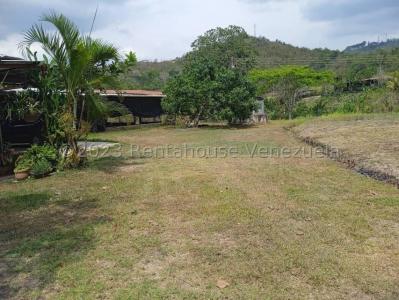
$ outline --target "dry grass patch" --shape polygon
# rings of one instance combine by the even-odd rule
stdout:
[[[191,158],[179,159],[155,159],[107,158],[91,162],[88,169],[63,173],[38,181],[0,183],[1,252],[0,267],[2,278],[1,292],[8,298],[89,299],[241,299],[368,298],[387,299],[399,297],[399,245],[396,231],[399,213],[398,191],[393,187],[359,175],[326,158],[284,157],[259,158],[242,154],[236,158],[210,159]],[[304,147],[283,128],[281,124],[239,130],[221,129],[174,130],[161,128],[115,132],[99,135],[103,137],[111,135],[115,141],[158,145],[160,136],[169,144],[193,142],[203,145],[249,143],[295,147]]]
[[[309,142],[319,145],[326,146],[339,150],[342,158],[352,167],[363,173],[370,175],[378,179],[386,180],[396,184],[399,184],[399,119],[398,115],[374,115],[369,119],[365,118],[348,120],[323,120],[307,122],[293,129],[300,138]]]

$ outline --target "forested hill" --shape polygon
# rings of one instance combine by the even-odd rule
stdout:
[[[311,49],[302,47],[298,47],[279,41],[271,41],[263,37],[253,38],[257,54],[257,68],[268,68],[283,65],[310,65],[317,68],[323,68],[332,61],[333,61],[340,55],[340,51],[335,51],[327,49]]]
[[[343,51],[346,53],[357,53],[372,52],[381,49],[386,50],[390,49],[397,48],[399,47],[399,39],[387,39],[389,40],[378,42],[367,42],[365,41],[361,43],[350,46],[349,46]]]
[[[386,72],[391,72],[399,69],[399,44],[395,47],[399,40],[390,40],[376,47],[373,43],[360,44],[348,47],[345,51],[332,50],[326,49],[313,49],[298,47],[279,41],[272,41],[262,37],[252,37],[257,54],[256,61],[256,68],[272,68],[287,65],[306,65],[318,70],[328,69],[332,70],[342,77],[365,78],[373,76],[382,69]],[[160,62],[156,61],[142,61],[128,74],[124,76],[123,80],[125,89],[126,88],[161,89],[164,85],[169,77],[181,69],[181,58],[173,60]]]

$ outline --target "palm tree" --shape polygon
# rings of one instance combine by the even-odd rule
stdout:
[[[109,66],[118,62],[119,58],[117,49],[112,45],[97,39],[93,39],[89,36],[82,35],[76,25],[63,15],[52,12],[43,16],[41,21],[48,23],[54,27],[55,31],[46,30],[41,23],[33,25],[25,34],[24,41],[20,44],[20,48],[29,50],[32,44],[36,43],[40,44],[52,65],[56,67],[58,76],[61,83],[60,89],[65,92],[66,100],[66,109],[65,113],[71,115],[67,119],[72,122],[71,126],[76,130],[80,129],[84,116],[94,118],[94,116],[105,113],[107,109],[107,105],[94,91],[94,89],[100,87],[105,80],[110,78],[109,70]],[[77,151],[77,138],[73,138],[67,143]]]

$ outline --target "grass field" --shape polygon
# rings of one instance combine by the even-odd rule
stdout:
[[[311,122],[307,122],[293,129],[301,139],[310,141],[318,145],[327,145],[334,149],[338,149],[345,161],[349,163],[353,168],[359,171],[381,179],[386,180],[399,185],[399,114],[374,114],[376,115],[342,116],[338,116],[338,118],[329,118]]]
[[[118,141],[123,144],[123,156],[119,157],[118,149],[114,149],[111,156],[91,161],[86,169],[60,173],[41,180],[21,182],[0,182],[0,298],[47,299],[205,299],[399,299],[399,192],[394,186],[363,176],[321,155],[308,155],[310,148],[296,139],[285,127],[287,123],[277,122],[270,125],[250,128],[222,128],[178,129],[163,127],[110,132],[94,135],[90,138]],[[232,149],[231,153],[220,157],[184,156],[175,155],[183,145],[195,149],[208,147]],[[149,155],[147,150],[171,144],[176,153],[168,157]],[[268,155],[255,149],[292,149],[291,155]],[[130,156],[130,143],[144,152]]]

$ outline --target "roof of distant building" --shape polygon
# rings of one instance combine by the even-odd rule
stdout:
[[[132,97],[165,97],[165,96],[161,91],[157,90],[100,90],[102,91],[98,91],[101,95],[106,96],[113,96]]]

